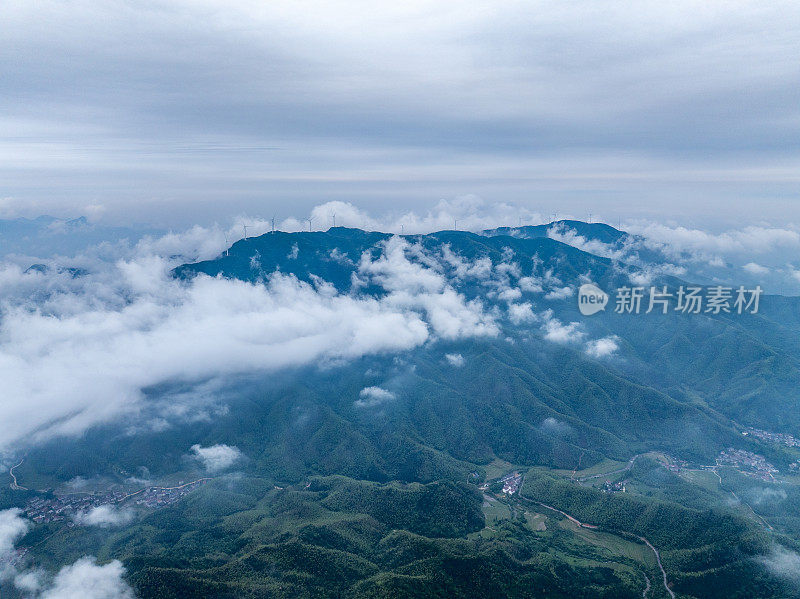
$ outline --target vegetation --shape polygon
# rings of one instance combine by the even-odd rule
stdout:
[[[132,524],[109,530],[52,524],[35,527],[24,540],[34,563],[52,569],[88,554],[124,561],[131,583],[141,598],[245,597],[641,597],[649,579],[653,598],[666,596],[653,552],[637,537],[644,537],[658,549],[672,588],[682,599],[710,597],[790,597],[795,590],[767,571],[759,560],[775,542],[794,548],[800,535],[800,486],[757,482],[733,468],[710,468],[721,450],[732,447],[760,453],[783,471],[798,457],[796,450],[765,445],[740,433],[742,424],[798,434],[800,421],[793,384],[800,379],[800,321],[796,307],[776,302],[748,321],[702,315],[621,317],[610,310],[582,322],[588,338],[617,335],[626,360],[598,360],[587,356],[582,346],[543,342],[538,323],[516,325],[500,318],[504,333],[493,339],[435,342],[403,355],[370,357],[328,367],[230,379],[217,394],[218,416],[170,423],[169,431],[130,431],[111,424],[93,429],[81,438],[33,447],[16,473],[27,487],[52,490],[80,476],[102,485],[130,485],[131,476],[161,480],[191,480],[206,474],[187,455],[192,444],[233,444],[246,456],[233,475],[220,475],[168,508],[140,511]],[[236,242],[227,256],[177,269],[176,276],[220,275],[258,282],[276,269],[309,282],[317,275],[350,293],[353,270],[365,251],[377,258],[386,235],[339,228],[326,233],[272,234]],[[448,232],[413,238],[430,252],[452,251],[467,260],[488,259],[496,266],[513,255],[523,277],[547,271],[573,286],[588,275],[607,289],[627,280],[620,265],[555,241],[532,227],[527,238]],[[397,398],[373,409],[354,403],[367,386],[389,386]],[[154,415],[185,389],[178,382],[146,391]],[[476,280],[453,283],[467,299],[481,298],[489,308],[504,309]],[[537,298],[537,310],[548,308],[565,323],[578,319],[574,303]],[[526,475],[521,497],[503,495],[500,477],[517,469]],[[656,451],[706,468],[681,475],[663,468]],[[0,491],[0,506],[23,505],[36,491]],[[595,228],[585,230],[612,244],[625,243],[619,231]],[[625,482],[626,492],[603,492],[606,483]],[[544,504],[600,529],[581,527]],[[454,367],[444,355],[462,354],[464,366]],[[379,296],[384,291],[368,287],[358,292]]]

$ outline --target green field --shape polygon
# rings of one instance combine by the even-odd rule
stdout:
[[[515,469],[514,465],[498,458],[495,458],[492,462],[485,466],[485,475],[487,481],[501,477]]]
[[[576,478],[581,478],[614,471],[623,468],[627,465],[627,462],[622,462],[609,459],[606,458],[588,468],[576,471],[573,476]],[[572,477],[574,473],[570,470],[562,470],[564,469],[554,471],[559,474]]]
[[[544,514],[534,513],[536,512],[525,511],[524,513],[526,521],[531,529],[535,532],[543,532],[547,530],[547,524],[548,518]]]

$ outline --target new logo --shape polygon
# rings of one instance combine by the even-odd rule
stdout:
[[[588,283],[583,285],[579,288],[578,297],[578,306],[581,313],[586,316],[592,315],[604,309],[608,302],[609,296],[602,290],[594,284]]]

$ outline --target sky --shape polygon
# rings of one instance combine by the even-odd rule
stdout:
[[[536,212],[606,220],[635,219],[723,229],[763,223],[800,224],[800,60],[800,5],[794,2],[687,1],[634,3],[618,1],[437,2],[184,0],[163,1],[9,0],[0,7],[0,217],[85,215],[109,224],[146,223],[164,228],[227,222],[238,215],[300,219],[328,201],[350,202],[375,215],[412,210],[423,214],[438,203],[468,197]]]

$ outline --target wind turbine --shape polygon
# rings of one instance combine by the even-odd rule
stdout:
[[[271,232],[274,233],[275,231],[275,217],[273,216],[271,220]]]
[[[225,242],[225,248],[226,246],[225,255],[228,256],[229,256],[229,244],[228,237],[226,232],[224,232]]]
[[[310,217],[306,219],[308,222],[309,228],[309,232],[313,231],[312,230],[312,225],[313,217]]]
[[[336,226],[336,214],[334,213],[332,213],[333,228],[337,227]]]
[[[244,233],[244,239],[246,240],[248,238],[247,235],[247,225],[243,225]]]

